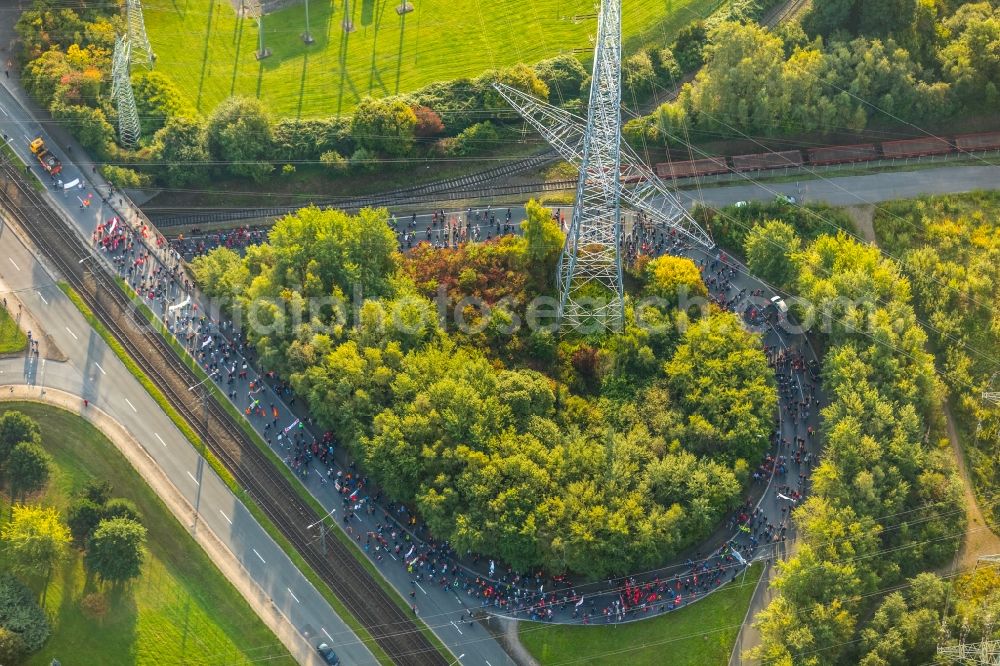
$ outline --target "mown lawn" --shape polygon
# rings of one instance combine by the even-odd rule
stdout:
[[[109,441],[90,424],[65,411],[33,403],[1,403],[0,413],[16,408],[39,421],[45,448],[57,463],[40,502],[64,510],[75,493],[90,479],[106,479],[112,483],[115,497],[124,497],[135,502],[149,531],[147,560],[141,577],[121,593],[107,592],[108,610],[102,619],[90,617],[81,610],[80,599],[99,588],[87,575],[79,552],[54,575],[45,602],[54,630],[44,648],[27,662],[34,666],[48,666],[54,657],[64,663],[115,664],[249,663],[263,660],[270,664],[295,664],[286,651],[178,522]],[[2,515],[6,519],[7,501],[2,497]]]
[[[521,640],[534,657],[547,666],[572,663],[594,665],[659,666],[663,664],[674,666],[725,666],[730,656],[739,627],[743,620],[763,567],[759,563],[752,566],[744,581],[741,576],[723,588],[689,607],[645,621],[620,625],[564,626],[522,622],[519,628]]]
[[[27,344],[27,338],[24,332],[20,330],[17,324],[13,318],[4,307],[0,306],[0,354],[20,352],[26,348]]]
[[[259,35],[256,20],[238,19],[231,0],[149,0],[143,4],[146,28],[156,57],[156,69],[171,76],[199,110],[207,114],[223,99],[235,93],[260,97],[275,116],[314,117],[347,113],[364,95],[381,96],[412,91],[431,82],[478,75],[487,70],[522,62],[531,63],[576,49],[591,49],[597,21],[580,17],[594,14],[593,0],[546,0],[495,2],[484,0],[413,0],[416,10],[401,17],[396,12],[397,0],[331,0],[309,3],[310,30],[316,42],[307,47],[300,38],[305,29],[305,4],[297,4],[264,17],[264,43],[274,54],[259,62],[255,59]],[[623,32],[627,50],[648,42],[667,45],[673,34],[692,19],[705,17],[721,0],[623,0]],[[342,26],[346,16],[353,22],[354,32],[347,33]]]

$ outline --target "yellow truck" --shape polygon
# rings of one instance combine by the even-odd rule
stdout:
[[[46,148],[43,140],[40,136],[29,143],[30,149],[44,170],[52,176],[56,176],[62,169],[61,161],[50,151]]]

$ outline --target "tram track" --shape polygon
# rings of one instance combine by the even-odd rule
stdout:
[[[28,184],[20,171],[5,158],[0,164],[0,206],[12,217],[119,342],[246,492],[315,572],[395,663],[416,666],[441,666],[448,663],[407,612],[396,603],[349,550],[350,546],[333,537],[326,540],[325,554],[315,547],[316,535],[306,528],[322,518],[312,507],[301,501],[295,488],[213,397],[203,404],[189,388],[201,380],[151,326],[104,265],[93,260],[82,266],[80,257],[92,256],[83,239],[73,232],[48,201]]]

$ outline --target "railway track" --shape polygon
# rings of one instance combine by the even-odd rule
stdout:
[[[200,381],[160,335],[153,330],[103,265],[87,270],[79,263],[80,255],[89,256],[89,250],[47,201],[25,182],[20,171],[4,158],[0,165],[0,204],[20,225],[133,358],[240,484],[307,562],[396,664],[419,666],[441,666],[448,663],[417,626],[412,617],[390,598],[349,550],[349,546],[334,537],[327,540],[325,555],[315,547],[316,535],[305,529],[322,517],[300,500],[294,488],[260,449],[244,435],[239,426],[214,398],[207,402],[207,411],[188,387]]]
[[[252,219],[280,217],[295,211],[310,203],[323,207],[335,207],[346,210],[355,210],[366,207],[389,206],[402,203],[434,202],[460,199],[481,194],[486,191],[503,190],[505,187],[484,189],[485,185],[496,180],[532,170],[558,159],[558,155],[551,149],[543,153],[504,164],[487,170],[458,177],[367,196],[330,198],[297,204],[263,208],[215,208],[208,212],[193,212],[189,209],[179,208],[145,208],[144,212],[158,228],[230,222]],[[527,191],[534,191],[538,187],[533,185]]]

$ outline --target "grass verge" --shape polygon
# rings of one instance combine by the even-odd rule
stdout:
[[[762,563],[756,563],[750,567],[744,581],[742,576],[689,607],[642,621],[619,625],[551,625],[529,622],[519,623],[520,640],[536,659],[543,664],[558,663],[579,663],[614,666],[626,663],[632,666],[658,666],[667,662],[673,666],[725,666],[728,662],[740,626],[744,619],[762,570]]]
[[[188,352],[144,303],[134,297],[134,293],[124,280],[118,279],[119,287],[131,298],[138,309],[174,350],[181,359],[209,389],[215,399],[237,423],[243,432],[271,462],[296,491],[302,501],[308,504],[321,516],[329,513],[300,481],[220,389]],[[341,541],[401,610],[410,613],[411,609],[396,589],[392,587],[375,565],[363,554],[357,544],[346,535],[333,520],[328,518],[324,521],[336,537]],[[449,660],[453,659],[449,650],[421,619],[415,617],[415,623],[431,644]]]
[[[41,495],[32,500],[65,512],[74,495],[91,479],[110,481],[116,496],[134,501],[148,530],[147,555],[140,577],[121,591],[98,586],[82,566],[82,553],[74,548],[70,559],[56,570],[47,589],[45,608],[52,623],[52,635],[42,649],[25,662],[30,666],[47,666],[53,658],[71,659],[71,655],[86,655],[87,663],[115,664],[186,663],[214,663],[247,664],[262,660],[281,665],[295,663],[275,636],[262,622],[119,451],[99,430],[78,416],[58,408],[31,402],[0,403],[0,413],[16,409],[35,419],[40,424],[43,446],[54,458],[50,481]],[[81,602],[94,592],[106,600],[105,613],[85,612]]]
[[[27,166],[23,159],[15,152],[7,142],[0,142],[0,150],[14,162],[19,164],[22,166]],[[34,171],[29,169],[30,173],[34,176],[30,181],[31,185],[39,192],[43,192],[46,188]]]
[[[26,335],[11,316],[5,307],[0,307],[0,354],[9,354],[21,352],[25,350],[27,346],[27,339]]]

